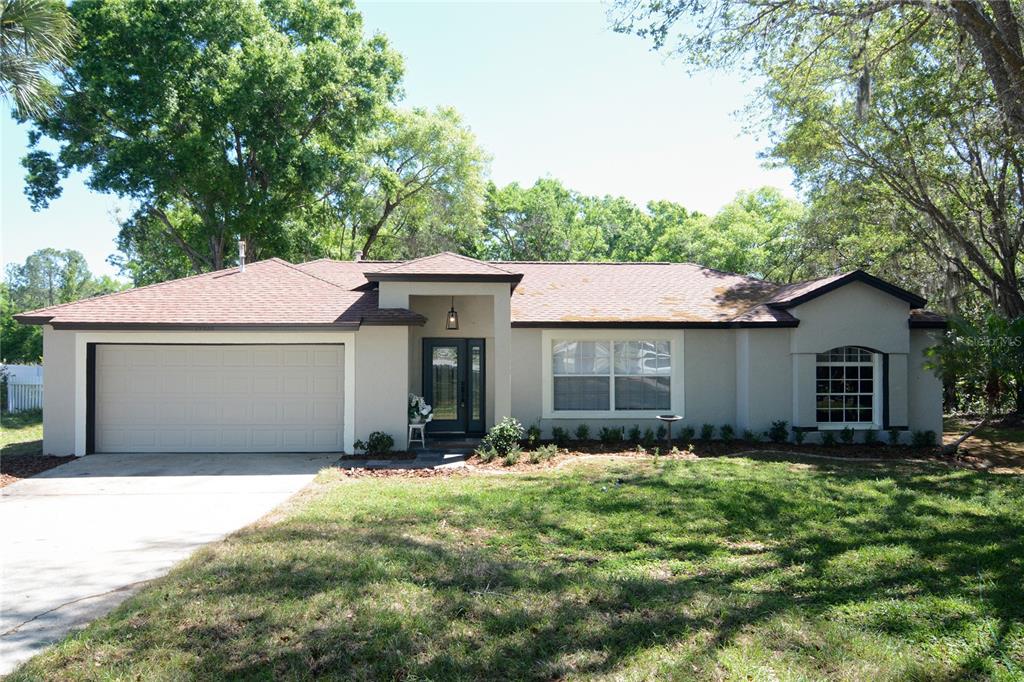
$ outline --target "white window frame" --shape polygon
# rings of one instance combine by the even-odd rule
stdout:
[[[570,329],[542,329],[541,357],[542,377],[542,419],[588,419],[653,418],[663,414],[675,414],[685,417],[683,374],[683,330],[633,329]],[[554,378],[552,367],[554,343],[564,341],[604,341],[609,343],[610,358],[609,381],[609,410],[554,410]],[[615,410],[614,344],[628,341],[668,341],[671,362],[670,381],[670,405],[668,409],[654,410]]]
[[[883,429],[882,420],[882,383],[884,379],[883,372],[883,354],[873,350],[852,344],[831,348],[819,353],[829,353],[836,348],[857,347],[872,354],[872,422],[817,422],[817,366],[833,366],[862,365],[866,363],[833,362],[819,362],[815,353],[814,392],[815,421],[818,431],[851,429],[860,430],[879,430]]]

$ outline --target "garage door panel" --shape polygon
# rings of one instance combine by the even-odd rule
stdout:
[[[340,346],[276,346],[98,345],[96,349],[94,448],[99,452],[202,452],[341,451],[343,444],[344,394],[344,347]]]

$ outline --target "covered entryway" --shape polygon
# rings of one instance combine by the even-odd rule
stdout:
[[[95,344],[90,347],[91,381],[91,450],[99,453],[138,452],[338,452],[344,450],[344,344],[276,345]]]

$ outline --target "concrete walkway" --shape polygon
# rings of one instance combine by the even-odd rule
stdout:
[[[76,460],[0,490],[0,522],[3,532],[0,554],[0,676],[9,672],[21,662],[71,631],[108,612],[145,582],[163,574],[198,548],[260,518],[309,483],[318,471],[337,462],[338,455],[280,454],[136,454],[132,455],[93,455]]]

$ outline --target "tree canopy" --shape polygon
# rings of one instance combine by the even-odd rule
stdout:
[[[59,0],[1,0],[0,5],[0,98],[11,102],[15,111],[23,115],[45,112],[53,101],[54,89],[47,77],[48,70],[61,68],[67,59],[75,40],[75,29],[65,5]]]
[[[42,355],[42,335],[40,327],[22,325],[13,320],[13,315],[25,311],[78,300],[121,290],[125,285],[109,276],[95,277],[90,271],[84,256],[76,250],[61,250],[46,248],[29,255],[23,264],[12,263],[7,266],[5,280],[0,287],[0,334],[3,362],[37,362]]]
[[[1009,319],[1024,314],[1023,250],[1024,240],[1024,70],[1020,26],[1023,6],[1015,0],[928,2],[921,0],[823,3],[809,0],[782,3],[771,0],[726,0],[714,3],[643,0],[619,0],[616,7],[616,29],[650,38],[656,46],[671,49],[696,67],[739,66],[762,77],[761,97],[749,113],[768,128],[773,143],[768,155],[794,169],[799,184],[821,215],[843,215],[858,222],[847,224],[851,234],[863,234],[862,220],[886,236],[883,251],[897,250],[909,241],[922,245],[945,292],[986,299]]]
[[[246,239],[253,258],[286,253],[290,244],[288,227],[329,190],[359,177],[364,165],[358,150],[378,127],[398,92],[402,61],[381,35],[364,38],[360,16],[347,0],[105,0],[72,4],[71,12],[83,38],[62,77],[53,111],[33,115],[33,145],[44,135],[61,145],[55,155],[36,147],[23,161],[28,173],[27,194],[37,208],[60,194],[60,179],[75,169],[87,171],[90,188],[133,199],[139,206],[122,231],[121,242],[128,254],[151,254],[173,248],[183,254],[193,272],[221,268],[232,254],[236,238]]]

